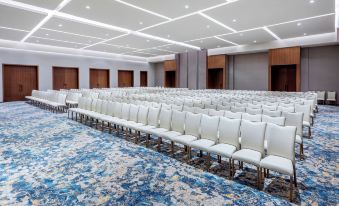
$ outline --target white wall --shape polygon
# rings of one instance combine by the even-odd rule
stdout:
[[[38,66],[39,84],[39,89],[42,90],[52,89],[53,85],[52,76],[52,66],[71,67],[75,67],[79,68],[79,84],[80,88],[89,88],[89,68],[99,68],[110,69],[110,87],[117,87],[118,83],[118,70],[134,70],[134,86],[140,86],[140,71],[148,71],[148,86],[154,86],[154,70],[148,63],[128,61],[113,60],[106,58],[82,57],[74,56],[67,54],[68,55],[35,52],[29,51],[24,51],[5,49],[0,49],[0,65],[7,64],[34,65]],[[3,102],[3,85],[2,68],[0,71],[0,102]]]

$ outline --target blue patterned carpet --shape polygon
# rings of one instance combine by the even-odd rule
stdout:
[[[141,143],[137,145],[120,137],[99,131],[74,121],[68,120],[66,114],[54,114],[21,102],[0,104],[0,205],[223,205],[227,204],[242,205],[289,205],[288,196],[288,181],[276,174],[272,173],[271,177],[265,181],[265,187],[263,191],[255,190],[255,180],[256,172],[249,167],[245,167],[244,171],[238,171],[233,182],[226,179],[227,173],[224,166],[214,163],[209,173],[201,169],[204,165],[202,158],[195,157],[193,161],[188,164],[182,159],[182,149],[178,150],[174,158],[169,156],[165,145],[160,153],[154,151],[156,147],[147,148]],[[339,107],[321,106],[313,130],[313,140],[305,139],[305,160],[297,162],[298,189],[294,193],[293,204],[304,205],[337,205],[339,192],[337,174],[339,167],[338,161],[339,141]]]

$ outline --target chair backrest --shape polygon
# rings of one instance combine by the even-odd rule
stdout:
[[[58,97],[57,102],[60,104],[65,105],[66,100],[67,96],[66,94],[59,94]]]
[[[200,137],[200,126],[202,115],[203,114],[195,114],[188,112],[187,112],[185,120],[185,133],[186,135],[190,135],[194,136],[198,138]]]
[[[327,100],[336,100],[336,92],[334,91],[328,91],[327,94]]]
[[[111,101],[108,102],[107,110],[106,114],[110,116],[114,116],[114,111],[116,103]]]
[[[283,116],[286,118],[285,122],[285,126],[295,126],[297,129],[296,135],[302,136],[303,117],[303,113],[295,113],[283,112],[282,115]]]
[[[273,155],[285,158],[291,160],[294,164],[295,160],[295,145],[296,127],[292,126],[286,126],[284,127],[276,125],[270,125],[269,128],[269,135],[267,138],[267,155]]]
[[[262,109],[264,110],[273,111],[277,110],[277,106],[275,105],[262,105]]]
[[[259,114],[254,114],[254,115],[246,113],[243,113],[242,115],[242,119],[254,122],[261,122],[261,116],[263,115]]]
[[[275,124],[280,126],[284,126],[285,124],[285,117],[271,117],[266,115],[262,115],[262,122],[270,123]]]
[[[225,111],[225,112],[224,116],[231,119],[241,119],[242,117],[242,113],[241,112],[237,112]]]
[[[194,103],[193,106],[195,107],[204,108],[204,104],[202,103]]]
[[[124,103],[122,104],[121,117],[122,119],[127,120],[129,119],[130,108],[130,104]]]
[[[141,123],[146,125],[147,123],[149,108],[145,106],[141,105],[139,106],[138,117],[138,123]]]
[[[184,127],[186,115],[186,112],[182,112],[174,110],[172,114],[172,119],[171,124],[172,124],[171,128],[172,130],[180,133],[184,133]]]
[[[217,106],[215,105],[209,104],[205,104],[205,109],[216,109]]]
[[[92,102],[90,110],[93,111],[97,110],[96,109],[96,106],[98,99],[93,99]]]
[[[183,106],[183,111],[188,112],[194,113],[194,109],[195,111],[194,107]]]
[[[249,149],[257,151],[261,153],[262,154],[264,154],[264,143],[265,135],[266,123],[262,122],[251,122],[246,120],[242,120],[241,125],[241,148],[244,149]]]
[[[298,112],[303,113],[303,121],[310,122],[310,121],[311,105],[307,104],[303,105],[296,104],[295,107],[295,112]]]
[[[258,114],[262,114],[262,109],[261,108],[257,109],[250,108],[246,108],[246,113],[254,115]]]
[[[130,121],[137,122],[138,118],[139,106],[137,105],[131,104],[130,107],[129,117],[128,120]]]
[[[108,101],[104,100],[103,102],[102,100],[101,113],[102,114],[107,114],[108,108]]]
[[[85,109],[86,104],[85,106],[86,99],[81,97],[82,98],[79,98],[78,108],[79,107],[81,109]]]
[[[158,127],[159,123],[159,118],[160,108],[150,107],[149,110],[148,115],[147,124],[153,126]]]
[[[160,123],[160,127],[165,129],[170,130],[171,126],[172,112],[172,110],[167,110],[162,108],[160,112],[159,119]]]
[[[280,117],[282,113],[280,110],[277,110],[273,111],[264,109],[263,111],[263,115],[266,115],[272,117]]]
[[[317,99],[320,100],[324,101],[325,99],[325,91],[318,91],[317,94]]]
[[[201,138],[211,140],[216,142],[218,139],[218,133],[219,119],[221,119],[217,116],[211,117],[207,115],[202,115],[201,122]]]
[[[247,106],[247,108],[256,109],[261,109],[262,107],[262,105],[260,104],[252,104],[248,103]]]
[[[119,118],[121,118],[122,107],[122,103],[118,102],[116,102],[114,106],[114,111],[113,116]]]
[[[171,105],[166,104],[162,103],[164,104],[161,104],[161,109],[167,110],[171,110]]]
[[[182,111],[183,107],[182,105],[172,105],[171,109],[174,110],[178,111]]]
[[[194,113],[201,114],[202,114],[208,115],[209,114],[209,110],[207,109],[203,109],[198,107],[194,107]]]
[[[223,110],[218,110],[218,111],[214,109],[209,109],[209,115],[212,116],[224,116],[225,111]]]
[[[230,111],[231,107],[231,106],[217,105],[217,110],[225,110]]]
[[[101,113],[102,107],[102,102],[104,102],[100,99],[98,99],[96,103],[95,112],[100,113]]]
[[[240,130],[241,120],[239,119],[231,119],[224,117],[220,117],[219,126],[218,125],[219,137],[219,143],[225,144],[229,144],[235,146],[238,150],[239,148],[239,142]]]
[[[292,107],[288,107],[278,106],[277,110],[278,110],[282,112],[294,112],[295,110],[294,106]]]
[[[231,109],[232,112],[245,112],[246,108],[244,107],[242,107],[232,106]]]

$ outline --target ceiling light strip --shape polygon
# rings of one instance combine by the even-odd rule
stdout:
[[[228,43],[232,44],[233,45],[238,46],[240,45],[233,42],[226,40],[217,36],[214,36],[215,38]]]
[[[47,14],[51,12],[51,10],[42,8],[40,7],[35,6],[28,4],[23,3],[11,0],[0,0],[0,4],[12,7],[19,9],[23,9],[24,10],[33,12],[43,14]]]
[[[132,31],[134,32],[131,32],[131,34],[142,37],[151,39],[164,42],[171,44],[179,45],[185,47],[197,50],[199,50],[202,48],[198,47],[185,43],[171,40],[159,37],[147,34],[136,31]]]
[[[48,38],[36,36],[31,36],[34,38],[42,39],[47,40],[60,42],[67,43],[76,44],[83,45],[87,45],[89,44],[76,42],[68,41],[60,40],[58,39]]]
[[[80,49],[85,49],[93,46],[107,42],[115,39],[123,37],[128,35],[129,34],[125,34],[121,35],[108,39],[102,41],[89,45],[82,48]]]
[[[167,20],[171,20],[172,19],[168,17],[152,11],[148,10],[132,4],[126,2],[121,0],[115,0],[115,1],[130,7],[140,10],[145,12],[159,17]]]
[[[282,39],[278,36],[276,34],[266,27],[263,27],[264,30],[277,40],[281,40]]]
[[[24,32],[28,32],[30,31],[24,30],[13,28],[6,27],[0,26],[0,29],[3,29],[17,31]]]
[[[297,22],[302,21],[313,19],[324,17],[328,16],[335,15],[335,13],[329,13],[327,14],[319,15],[311,17],[304,18],[290,21],[280,23],[269,25],[266,27],[271,27],[285,24]]]
[[[235,33],[237,32],[236,30],[228,26],[213,18],[201,12],[199,12],[199,16],[200,15],[205,18],[219,25],[220,26],[221,26]]]
[[[20,41],[23,42],[24,42],[31,36],[40,28],[50,19],[52,18],[55,13],[56,12],[60,10],[70,2],[72,0],[63,0],[57,7],[55,10],[49,12],[47,16],[41,21]]]

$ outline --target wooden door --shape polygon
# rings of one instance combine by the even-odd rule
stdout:
[[[91,89],[96,88],[108,88],[110,87],[109,80],[109,70],[107,69],[90,69],[90,87]]]
[[[21,101],[25,99],[25,96],[30,96],[32,92],[32,90],[37,90],[38,88],[38,70],[37,66],[14,65],[3,65],[3,82],[4,98],[4,102],[13,101]]]
[[[220,69],[208,69],[208,89],[223,89],[223,70],[222,68]]]
[[[53,88],[54,90],[67,89],[78,89],[79,87],[79,81],[78,68],[58,67],[53,67]]]
[[[143,87],[147,87],[148,85],[148,80],[147,71],[140,71],[140,86]]]
[[[176,71],[166,71],[165,74],[165,87],[174,88],[176,87]]]
[[[133,75],[134,75],[133,71],[122,70],[118,70],[118,87],[133,87],[134,85],[134,79]]]
[[[272,70],[271,72],[272,78],[271,76],[272,82],[272,91],[282,91],[295,92],[296,90],[296,65],[282,65],[278,66],[272,66]]]

